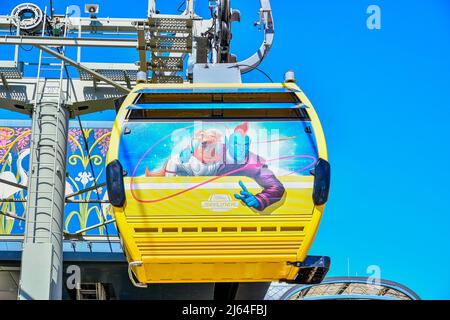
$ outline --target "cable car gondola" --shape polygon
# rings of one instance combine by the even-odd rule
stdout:
[[[312,105],[300,89],[293,83],[276,84],[140,84],[129,94],[118,112],[112,133],[107,160],[107,177],[108,191],[129,265],[130,276],[135,285],[142,286],[153,283],[191,283],[260,282],[283,281],[297,283],[316,283],[322,280],[331,264],[328,257],[307,256],[319,225],[328,195],[330,176],[325,139],[319,119]]]

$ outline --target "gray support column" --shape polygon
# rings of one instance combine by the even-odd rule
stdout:
[[[65,182],[69,112],[56,96],[52,98],[52,84],[50,79],[43,84],[43,92],[50,92],[36,104],[32,117],[32,136],[27,205],[26,226],[22,257],[21,278],[19,286],[19,299],[26,300],[34,300],[61,299],[62,295],[63,239],[65,192]],[[54,83],[53,89],[59,84]]]

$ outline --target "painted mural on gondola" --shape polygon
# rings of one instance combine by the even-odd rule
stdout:
[[[68,149],[66,191],[66,195],[94,186],[105,181],[105,159],[109,145],[112,123],[106,122],[91,122],[83,123],[83,129],[79,128],[78,123],[74,122],[70,126],[68,140]],[[31,131],[29,121],[3,120],[0,123],[0,179],[6,180],[26,186],[28,181]],[[111,218],[112,212],[109,204],[75,203],[68,203],[65,208],[65,221],[64,230],[72,233]],[[25,222],[12,218],[0,215],[0,235],[18,235],[24,232]],[[26,199],[27,195],[25,190],[0,183],[0,199]],[[0,211],[13,213],[21,217],[25,217],[26,207],[26,202],[0,202]],[[71,198],[77,200],[108,200],[106,188],[101,188]],[[87,232],[88,235],[111,235],[118,234],[113,224]],[[87,149],[85,142],[84,136],[87,141]]]
[[[125,171],[131,173],[131,178],[126,181],[126,188],[131,196],[129,204],[153,206],[151,211],[160,214],[208,214],[222,212],[249,214],[295,214],[300,203],[311,196],[306,190],[312,190],[312,170],[319,159],[314,137],[307,133],[311,124],[307,121],[190,121],[131,121],[126,124],[126,132],[121,140],[119,151],[119,158]]]

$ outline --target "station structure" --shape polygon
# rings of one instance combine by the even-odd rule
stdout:
[[[348,276],[346,277],[330,277],[323,280],[322,283],[313,285],[291,285],[279,283],[274,283],[269,289],[265,298],[268,300],[420,300],[420,297],[413,291],[407,287],[397,282],[388,280],[353,276],[355,277]]]

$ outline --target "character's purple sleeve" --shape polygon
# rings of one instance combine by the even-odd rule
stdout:
[[[262,211],[269,206],[281,200],[285,192],[285,189],[281,182],[276,178],[272,171],[268,169],[267,165],[264,165],[259,167],[259,168],[252,177],[264,190],[260,193],[256,194],[255,196],[261,205],[260,209],[258,210]]]

